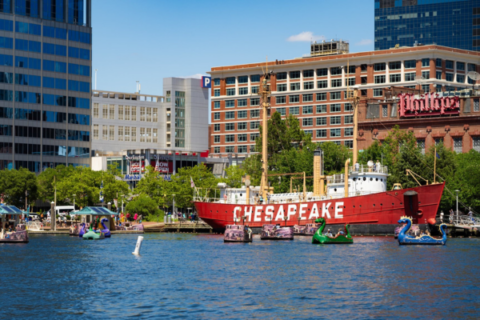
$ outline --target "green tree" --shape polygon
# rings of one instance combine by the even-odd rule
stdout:
[[[134,191],[138,194],[148,195],[158,206],[163,207],[168,206],[168,201],[173,193],[173,185],[170,181],[165,181],[162,176],[160,176],[158,172],[156,172],[152,166],[148,166],[144,175],[137,185]]]
[[[40,200],[49,202],[54,200],[54,189],[55,184],[71,176],[75,170],[73,166],[58,165],[56,168],[48,168],[44,171],[38,176],[39,198]]]
[[[460,190],[459,197],[459,210],[467,211],[468,207],[472,207],[476,212],[480,212],[480,153],[472,149],[467,153],[456,154],[456,161],[457,165],[452,184],[446,183],[450,191],[444,192],[444,196],[448,193],[448,202],[445,203],[444,210],[448,210],[455,207],[455,203],[454,190]]]
[[[215,188],[219,180],[217,180],[211,171],[202,163],[194,167],[190,167],[180,168],[177,174],[172,176],[172,187],[171,194],[167,195],[167,200],[170,204],[173,199],[173,194],[175,194],[175,205],[179,208],[185,208],[192,207],[194,188],[191,187],[191,179],[193,179],[196,188],[200,191]]]
[[[382,160],[384,152],[383,147],[379,142],[378,140],[375,140],[369,147],[364,150],[359,150],[358,157],[358,163],[366,165],[370,160],[373,161]]]
[[[323,143],[320,147],[322,148],[324,156],[323,158],[324,164],[324,172],[328,175],[338,173],[343,173],[344,171],[345,163],[347,159],[351,158],[352,154],[348,148],[343,145],[338,145],[335,143],[330,141]],[[349,165],[353,165],[352,163]]]
[[[238,166],[232,166],[234,165],[230,166],[225,170],[226,174],[225,178],[220,179],[221,182],[224,182],[229,186],[233,188],[240,188],[242,185],[242,178],[245,176],[246,172],[242,167]]]
[[[25,208],[25,191],[28,191],[28,205],[33,204],[39,196],[37,178],[35,174],[24,168],[17,169],[5,170],[0,171],[0,192],[3,196],[4,200],[6,204],[14,205],[20,208]]]
[[[163,221],[164,212],[159,209],[157,203],[151,198],[145,194],[141,194],[135,198],[127,204],[126,208],[126,212],[129,212],[132,216],[136,213],[142,216],[145,220],[150,221]]]

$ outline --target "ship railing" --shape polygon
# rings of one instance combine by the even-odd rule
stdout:
[[[344,183],[345,179],[345,178],[344,174],[333,174],[335,175],[327,176],[327,184],[338,183]]]
[[[460,215],[458,216],[454,215],[453,220],[453,224],[458,225],[480,225],[480,218],[478,217],[471,217],[467,215]]]
[[[193,201],[196,202],[218,202],[224,199],[220,199],[220,189],[212,188],[194,188]]]
[[[353,166],[349,167],[349,172],[352,173],[379,173],[388,174],[388,167],[386,166],[374,164],[374,165],[370,167],[367,165],[362,164],[358,164]]]

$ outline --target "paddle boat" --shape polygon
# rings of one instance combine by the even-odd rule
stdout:
[[[224,236],[224,242],[252,242],[252,231],[248,226],[244,225],[227,225],[226,228]]]
[[[109,229],[105,226],[105,222],[108,222],[108,219],[104,218],[103,218],[100,223],[101,223],[101,224],[103,228],[102,230],[98,230],[95,232],[99,233],[99,232],[103,233],[105,237],[111,237],[111,234],[110,229]]]
[[[309,223],[303,226],[299,225],[295,225],[294,228],[294,235],[307,236],[313,236],[313,235],[321,225],[314,223]]]
[[[292,227],[282,227],[278,224],[266,224],[262,226],[261,235],[261,240],[293,240],[294,238],[294,231]]]
[[[419,236],[420,234],[420,229],[418,225],[414,224],[413,223],[408,233],[409,235],[414,236]],[[401,224],[401,225],[396,227],[394,231],[394,238],[397,239],[400,232],[405,226],[407,224]]]
[[[315,220],[315,224],[316,223],[320,224],[320,226],[314,234],[312,238],[312,243],[315,244],[353,244],[353,239],[350,234],[349,230],[349,226],[347,223],[344,228],[344,234],[338,233],[337,235],[333,236],[323,234],[326,225],[326,221],[323,217]]]
[[[19,223],[21,214],[27,214],[14,206],[8,205],[0,205],[0,216],[1,220],[0,227],[0,243],[28,243],[29,239],[27,230],[26,225]]]
[[[88,232],[87,232],[82,236],[83,240],[98,240],[105,239],[105,237],[104,233],[100,232],[98,233],[93,230],[91,226]]]
[[[417,237],[409,235],[408,233],[412,225],[412,219],[405,216],[400,219],[397,223],[407,223],[404,227],[400,232],[398,236],[399,245],[445,245],[447,241],[446,224],[440,224],[439,228],[442,234],[442,238],[437,239],[432,237],[428,234],[424,234]]]

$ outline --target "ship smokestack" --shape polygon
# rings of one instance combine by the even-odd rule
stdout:
[[[324,194],[324,190],[323,169],[323,150],[319,147],[317,147],[317,148],[314,152],[313,170],[314,190],[313,189],[314,196],[323,196]]]

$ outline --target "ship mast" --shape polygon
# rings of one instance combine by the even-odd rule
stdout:
[[[268,62],[266,62],[265,69],[264,71],[262,67],[263,74],[263,78],[262,83],[260,87],[259,94],[261,96],[262,104],[261,103],[263,117],[262,122],[262,167],[261,186],[260,184],[262,198],[266,201],[269,187],[268,186],[268,154],[267,150],[268,142],[267,144],[268,136],[268,109],[270,108],[270,104],[269,100],[271,92],[269,83],[268,83],[271,72],[268,71]]]

